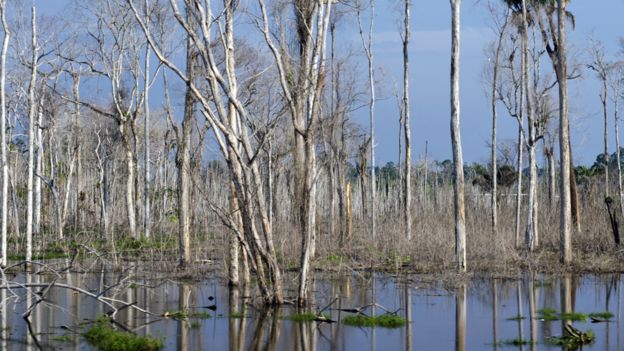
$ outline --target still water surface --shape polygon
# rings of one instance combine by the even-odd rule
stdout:
[[[142,281],[120,291],[112,289],[106,295],[128,301],[136,301],[138,306],[160,315],[168,311],[188,310],[209,313],[209,318],[191,318],[181,321],[142,313],[131,308],[120,311],[117,319],[139,334],[163,338],[166,350],[441,350],[558,350],[562,347],[550,346],[545,342],[549,337],[562,334],[562,321],[540,321],[538,311],[543,308],[587,313],[610,311],[614,316],[609,323],[573,322],[575,327],[584,331],[590,329],[596,334],[596,341],[584,350],[623,350],[621,316],[621,275],[547,276],[526,277],[521,280],[478,278],[448,288],[431,282],[431,277],[412,276],[399,278],[378,274],[373,276],[355,275],[317,279],[314,284],[316,311],[335,301],[325,312],[337,322],[349,314],[338,309],[358,308],[374,302],[407,318],[408,325],[396,329],[351,327],[340,323],[293,322],[282,317],[296,312],[290,308],[283,308],[278,311],[253,308],[249,298],[239,298],[245,294],[230,291],[218,278],[196,283],[186,283],[153,279]],[[46,302],[37,305],[32,312],[31,321],[36,337],[44,349],[72,350],[94,350],[78,333],[85,331],[90,321],[108,311],[107,307],[86,296],[67,289],[53,288],[47,295]],[[26,296],[23,289],[14,289],[12,293],[2,289],[0,349],[19,350],[36,348],[22,315],[35,298]],[[119,281],[115,273],[89,274],[70,273],[57,282],[88,288],[92,292],[100,292]],[[23,282],[42,283],[53,279],[44,275],[19,275],[12,280]],[[536,340],[534,345],[511,346],[504,343],[513,339]],[[383,313],[382,308],[376,307],[376,313]],[[204,308],[215,305],[217,310]]]

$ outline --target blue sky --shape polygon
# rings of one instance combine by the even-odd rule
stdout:
[[[423,156],[426,140],[429,145],[429,157],[440,160],[451,158],[449,123],[450,6],[447,0],[413,0],[411,25],[413,34],[410,50],[411,71],[410,76],[413,156],[416,161]],[[487,162],[489,153],[487,146],[490,135],[491,116],[481,77],[485,60],[484,48],[493,37],[490,28],[490,20],[485,5],[486,1],[464,0],[462,5],[461,104],[462,142],[465,160],[469,162]],[[391,96],[393,84],[400,87],[402,58],[397,22],[400,14],[395,8],[398,0],[377,0],[377,13],[374,50],[377,72],[383,74],[386,99],[378,102],[376,111],[377,157],[378,164],[396,160],[398,152],[398,118],[395,101]],[[602,149],[602,127],[600,102],[598,98],[599,85],[592,73],[584,71],[583,78],[570,83],[573,152],[576,164],[591,164]],[[604,43],[609,53],[614,54],[620,49],[618,41],[624,34],[620,20],[624,10],[624,0],[602,0],[598,1],[574,0],[569,4],[569,10],[576,15],[576,29],[569,32],[570,52],[578,54],[577,60],[585,59],[584,49],[591,35]],[[499,141],[515,139],[517,134],[516,122],[509,117],[499,107]],[[38,7],[46,14],[63,14],[69,1],[65,0],[37,0]],[[345,25],[353,34],[353,48],[358,50],[361,46],[353,23]],[[367,111],[361,110],[354,118],[368,128]],[[614,135],[610,133],[610,150],[614,151]]]

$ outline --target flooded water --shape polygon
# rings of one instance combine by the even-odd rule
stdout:
[[[200,316],[180,320],[145,314],[133,308],[124,309],[117,314],[117,320],[139,334],[163,338],[167,350],[470,350],[523,350],[562,349],[545,343],[551,336],[562,335],[563,321],[540,321],[540,310],[548,307],[557,311],[590,313],[609,311],[614,315],[609,323],[573,322],[574,326],[583,331],[592,329],[596,336],[593,344],[584,346],[584,350],[622,350],[621,291],[622,275],[553,277],[541,276],[519,280],[495,279],[475,279],[448,289],[436,283],[424,283],[423,277],[415,276],[396,278],[378,274],[373,276],[357,275],[319,279],[314,283],[316,311],[333,302],[325,311],[338,323],[296,322],[283,317],[295,313],[294,309],[266,310],[253,308],[250,299],[242,299],[216,279],[195,283],[185,283],[152,279],[133,284],[128,288],[107,290],[105,296],[131,302],[158,315],[183,310],[202,312]],[[111,309],[82,293],[62,288],[53,288],[48,292],[41,292],[46,300],[33,307],[30,318],[34,335],[43,349],[76,350],[94,350],[81,335],[95,318]],[[24,289],[2,290],[0,348],[12,350],[38,349],[22,316],[37,297],[26,294]],[[383,307],[375,307],[377,314],[383,313],[383,308],[395,312],[409,320],[405,327],[393,329],[349,326],[339,322],[350,313],[339,310],[361,307],[375,302]],[[87,274],[70,273],[57,278],[57,283],[83,287],[91,293],[98,294],[118,282],[119,276],[113,273]],[[18,275],[10,280],[34,284],[52,281],[56,277],[48,275]],[[513,339],[536,340],[536,344],[519,346],[509,345]],[[374,313],[370,307],[364,313]]]

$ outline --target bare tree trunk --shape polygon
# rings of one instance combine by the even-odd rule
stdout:
[[[560,162],[560,204],[561,208],[560,215],[560,258],[562,263],[569,264],[572,259],[571,234],[572,227],[571,218],[571,195],[570,186],[571,160],[569,130],[568,107],[567,82],[567,58],[566,17],[565,10],[566,4],[565,0],[557,0],[558,26],[558,72],[559,94],[560,126],[559,124]]]
[[[33,3],[31,20],[32,22],[32,62],[30,83],[28,92],[29,116],[29,123],[28,136],[29,140],[28,149],[28,168],[27,191],[27,207],[26,230],[26,261],[32,261],[33,220],[34,181],[35,143],[35,128],[36,108],[35,91],[37,82],[38,50],[36,24],[36,8]]]
[[[0,226],[1,224],[1,241],[2,241],[0,266],[4,267],[7,263],[7,245],[8,199],[8,189],[9,181],[7,139],[7,116],[6,109],[7,105],[6,96],[6,63],[10,33],[6,17],[6,0],[0,0],[0,5],[1,17],[4,35],[0,60],[0,103],[1,117],[0,125],[2,166],[2,184]]]
[[[552,147],[546,147],[546,155],[548,163],[548,195],[550,207],[554,207],[555,195],[555,180],[556,172],[555,168],[556,166],[555,164],[554,151]]]
[[[622,218],[624,218],[624,193],[622,187],[622,170],[620,158],[621,156],[620,148],[619,129],[619,114],[618,110],[619,102],[620,86],[621,82],[617,81],[614,90],[614,95],[613,99],[614,107],[614,125],[616,148],[617,171],[618,177],[618,192],[620,203],[620,210]]]
[[[516,206],[515,237],[515,246],[516,248],[520,247],[521,214],[522,202],[522,185],[523,171],[522,173],[523,160],[524,138],[521,126],[519,126],[518,135],[518,140],[517,151],[518,155],[517,164],[517,183]]]
[[[603,84],[601,97],[601,101],[603,109],[604,131],[603,140],[604,138],[604,158],[605,180],[605,186],[604,190],[605,194],[605,198],[609,196],[609,163],[608,140],[608,122],[607,105],[608,93],[607,80],[606,75],[603,80]],[[619,164],[619,158],[618,161]]]
[[[537,211],[538,207],[537,190],[537,169],[536,150],[538,138],[534,117],[533,104],[533,92],[531,91],[530,76],[528,73],[528,24],[526,0],[522,0],[523,23],[522,28],[522,81],[524,93],[526,107],[526,111],[528,130],[528,138],[527,142],[529,166],[529,180],[527,216],[527,223],[525,235],[525,245],[529,251],[533,251],[538,241],[538,215]]]
[[[192,120],[193,120],[195,111],[194,106],[195,100],[189,87],[187,89],[185,97],[184,115],[181,128],[181,134],[178,138],[177,156],[176,154],[178,173],[177,180],[179,239],[179,261],[180,267],[184,267],[189,264],[191,259],[190,250],[190,211],[189,207],[190,167],[190,161],[191,157],[190,152]],[[186,72],[189,80],[193,80],[195,76],[195,68],[196,56],[193,52],[193,42],[189,35],[187,39],[187,49]],[[194,24],[193,16],[190,9],[187,9],[187,19],[190,23]]]
[[[491,220],[492,234],[496,236],[497,230],[497,188],[498,190],[497,181],[498,172],[497,157],[497,110],[496,106],[498,99],[497,93],[498,85],[498,80],[500,61],[500,55],[503,48],[503,41],[508,23],[509,14],[506,12],[503,26],[500,30],[497,43],[494,61],[492,82],[491,97],[492,121],[491,154],[492,191],[491,196]]]
[[[151,149],[150,142],[150,122],[149,93],[151,83],[150,80],[150,56],[151,54],[150,45],[146,45],[146,51],[144,61],[144,96],[143,100],[144,120],[144,155],[145,159],[144,166],[144,213],[143,222],[144,236],[148,239],[151,235],[151,225],[150,200],[149,196],[151,177],[150,153]],[[149,0],[145,0],[145,13],[148,18],[149,16]],[[145,23],[149,26],[149,20]]]
[[[403,75],[403,99],[405,142],[406,151],[405,156],[404,197],[404,210],[405,232],[408,241],[411,241],[412,233],[411,202],[411,141],[410,118],[409,82],[409,42],[411,34],[410,27],[410,0],[405,0],[404,28],[403,47],[403,56],[404,60]],[[426,180],[425,185],[426,188]]]
[[[34,199],[34,212],[33,235],[37,238],[41,232],[41,225],[42,189],[42,182],[39,176],[42,174],[43,150],[43,112],[42,97],[40,97],[39,101],[38,119],[36,128],[36,147],[35,170]]]
[[[135,174],[134,156],[132,150],[129,139],[129,134],[132,132],[128,130],[127,121],[121,120],[119,122],[119,129],[123,140],[127,170],[126,189],[126,203],[129,235],[133,238],[137,238],[136,223],[135,195],[134,194],[136,189],[134,188]]]
[[[460,118],[460,99],[459,95],[460,89],[459,82],[460,60],[460,12],[461,0],[450,0],[452,11],[452,32],[451,55],[451,138],[453,151],[454,171],[454,201],[455,223],[455,243],[457,267],[460,272],[466,272],[466,242],[465,219],[464,188],[464,182],[463,159],[461,143]]]

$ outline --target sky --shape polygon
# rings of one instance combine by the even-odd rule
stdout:
[[[448,0],[412,0],[410,60],[410,81],[412,152],[415,161],[421,160],[425,152],[425,143],[428,143],[428,159],[451,159],[449,89],[451,7]],[[487,58],[483,50],[494,37],[486,5],[487,0],[463,0],[461,16],[461,61],[460,82],[462,144],[465,162],[488,162],[491,121],[490,105],[481,77]],[[384,164],[390,160],[396,163],[398,155],[398,117],[397,104],[392,95],[394,87],[402,87],[402,51],[397,22],[402,14],[396,9],[397,0],[377,0],[377,12],[374,36],[374,56],[377,80],[382,80],[383,91],[379,95],[387,97],[377,102],[376,112],[376,164]],[[619,38],[624,36],[620,15],[624,12],[624,0],[573,0],[567,8],[575,15],[576,27],[567,33],[572,59],[580,61],[588,59],[584,51],[591,36],[603,42],[608,53],[613,56],[620,50]],[[583,71],[583,77],[570,82],[569,86],[573,153],[576,164],[591,165],[603,148],[601,107],[598,95],[600,87],[593,72]],[[517,136],[517,123],[499,106],[499,141],[515,140]],[[66,0],[35,0],[41,13],[62,15],[70,1]],[[368,129],[368,113],[365,109],[357,112],[354,118]],[[350,26],[353,49],[362,48],[353,22]],[[610,133],[610,151],[614,152],[614,135]],[[611,105],[608,111],[612,118]]]

